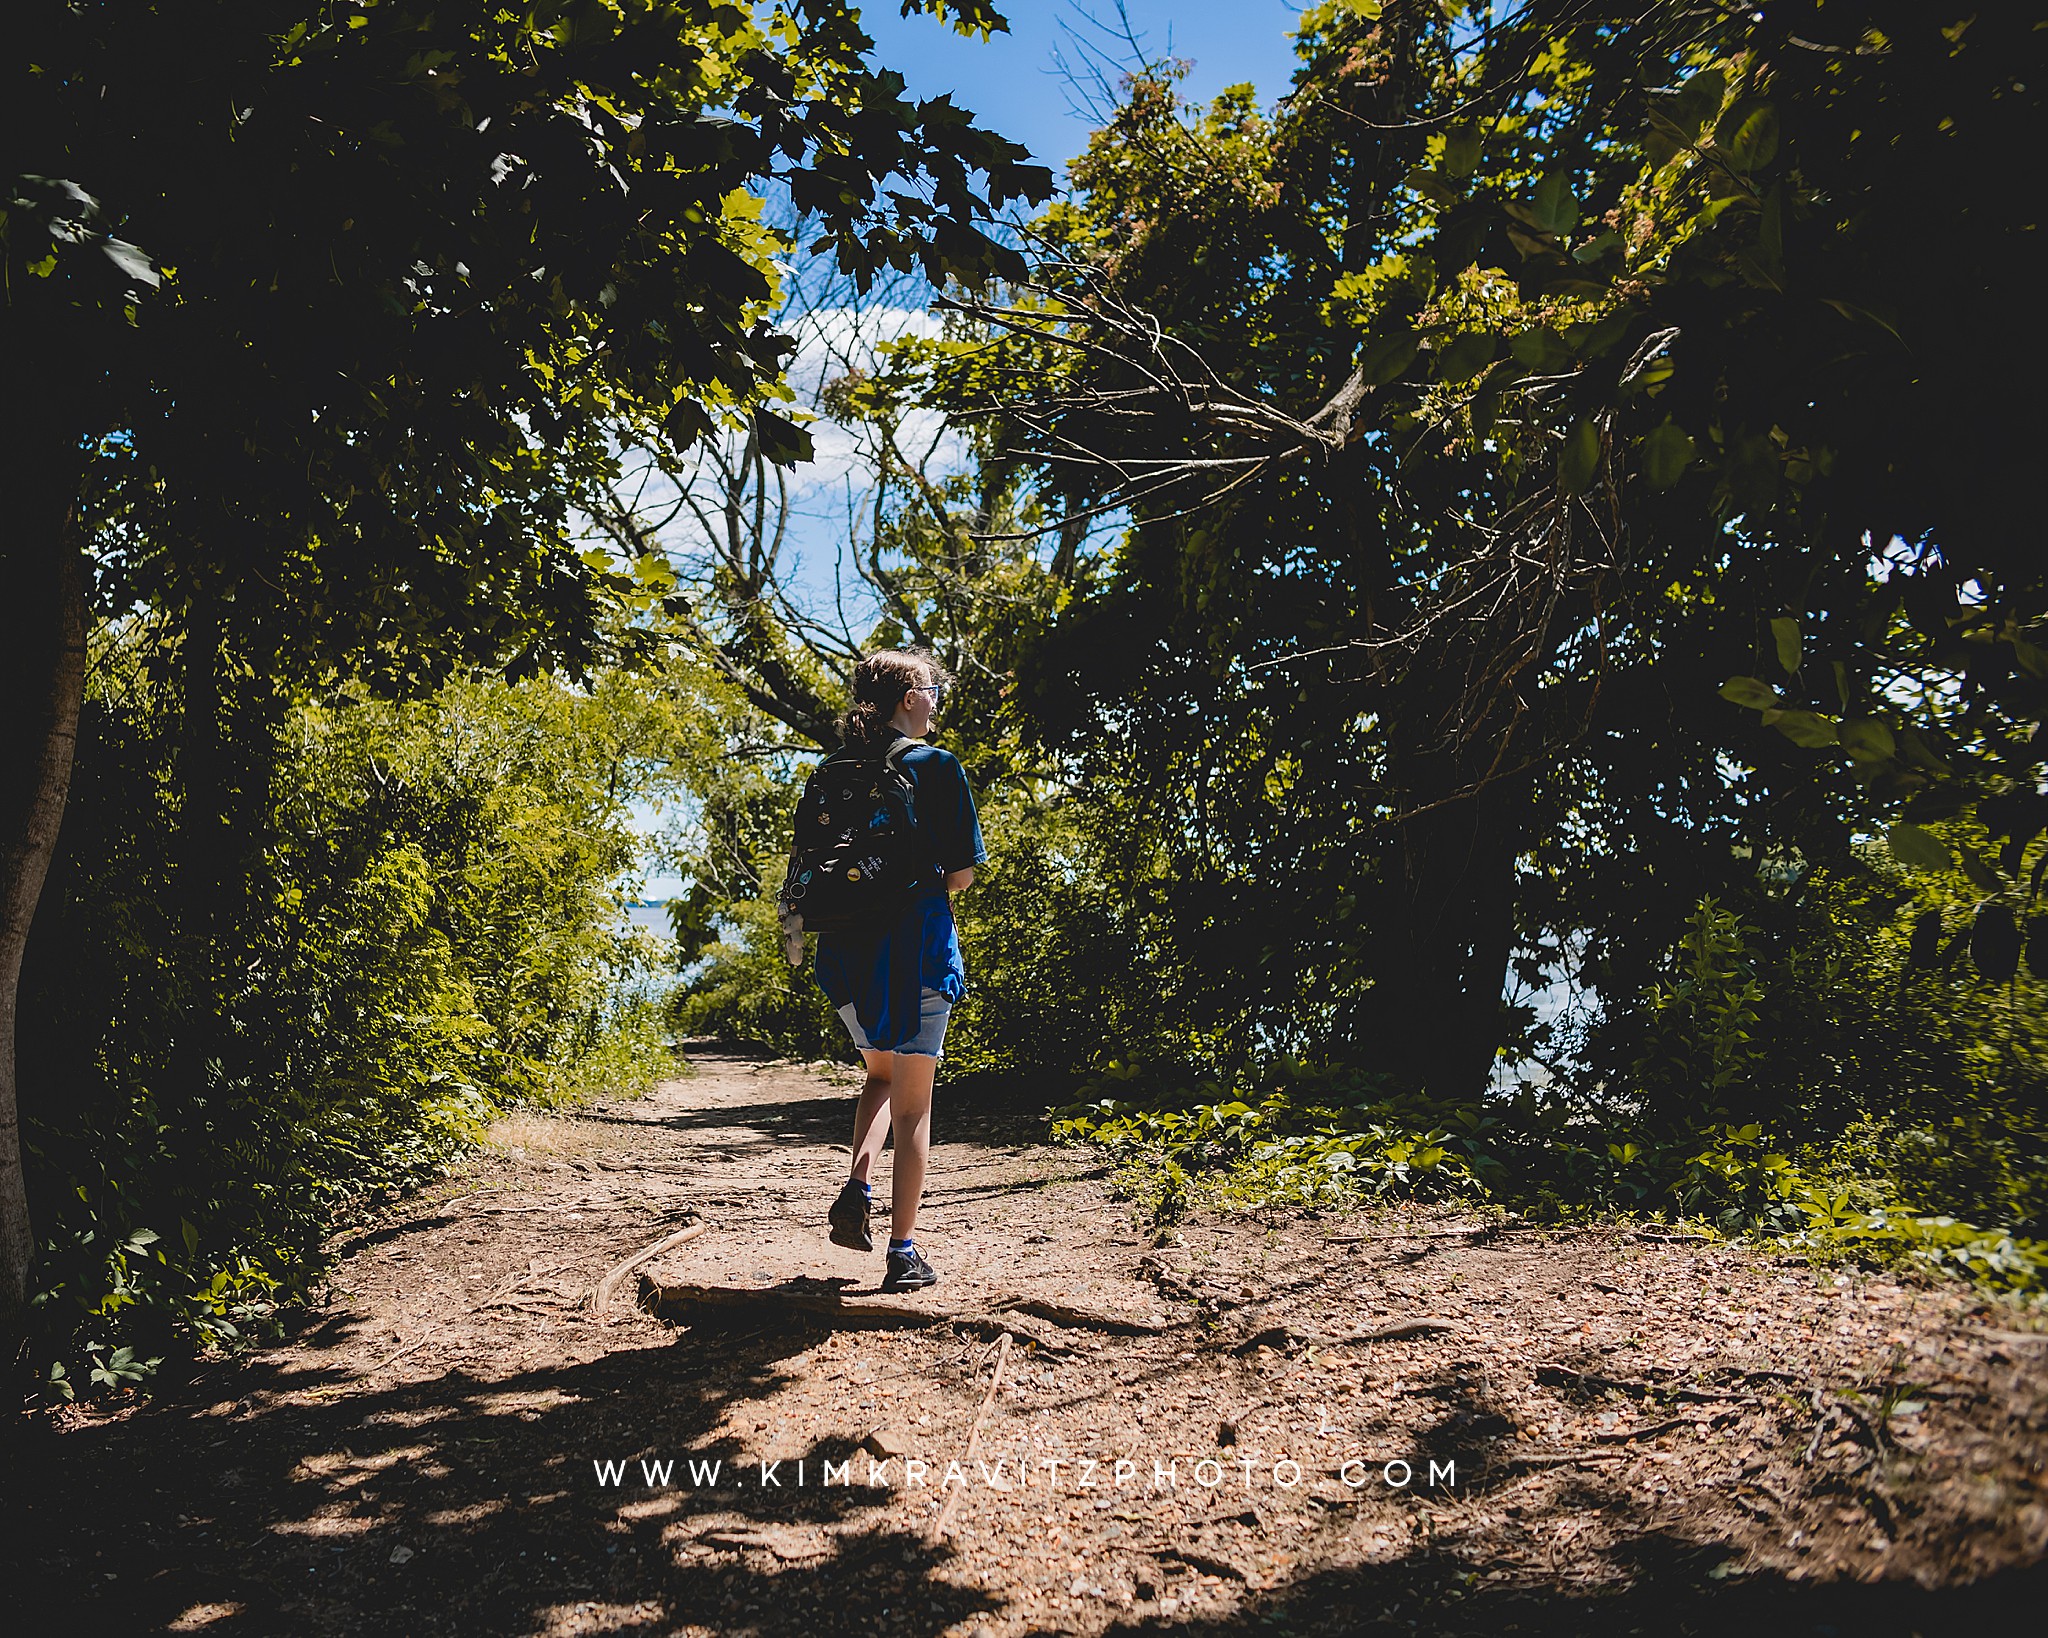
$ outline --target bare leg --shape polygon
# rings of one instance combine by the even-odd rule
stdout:
[[[926,1055],[896,1054],[888,1090],[893,1140],[891,1239],[900,1240],[912,1237],[925,1181],[930,1137],[931,1106],[937,1059]]]
[[[890,1104],[894,1054],[889,1052],[863,1051],[868,1073],[855,1110],[852,1144],[851,1179],[867,1182],[889,1132],[889,1122],[883,1117]]]

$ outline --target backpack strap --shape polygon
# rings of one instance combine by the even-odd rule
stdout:
[[[904,825],[907,832],[922,839],[921,827],[910,794],[885,780],[882,788],[892,810]],[[921,746],[924,742],[899,735],[884,754],[882,760],[887,770],[910,784],[911,778],[902,768],[903,759],[912,750]]]
[[[914,782],[903,768],[903,760],[912,750],[923,747],[923,741],[899,735],[884,754],[883,760],[886,768],[904,781],[907,788],[900,789],[892,782],[886,779],[881,782],[886,799],[911,838],[913,847],[935,863],[934,850],[928,841],[916,811],[913,796]]]

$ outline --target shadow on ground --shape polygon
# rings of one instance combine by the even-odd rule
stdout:
[[[758,1139],[718,1145],[735,1152],[799,1138],[841,1145],[848,1141],[857,1081],[837,1095],[769,1098],[757,1103],[718,1102],[680,1110],[652,1119],[633,1107],[580,1111],[578,1118],[603,1125],[684,1133],[744,1128],[761,1134]],[[977,1073],[939,1083],[935,1096],[938,1142],[1007,1147],[1043,1143],[1050,1109],[1065,1099],[1062,1091],[1031,1079],[996,1073]],[[711,1050],[720,1061],[747,1066],[760,1073],[808,1077],[806,1070],[751,1044],[690,1041],[685,1046]]]
[[[208,1404],[208,1380],[134,1415],[62,1434],[17,1422],[7,1468],[14,1502],[10,1584],[33,1632],[266,1634],[521,1634],[535,1632],[662,1632],[683,1624],[790,1638],[847,1633],[938,1634],[964,1621],[1033,1632],[1097,1629],[1215,1634],[1850,1634],[1870,1638],[2004,1628],[2048,1597],[2041,1566],[1944,1592],[1897,1584],[1814,1586],[1771,1577],[1715,1582],[1722,1552],[1671,1529],[1632,1535],[1591,1579],[1536,1588],[1490,1579],[1488,1564],[1425,1546],[1358,1568],[1317,1570],[1263,1592],[1229,1615],[1142,1615],[1100,1605],[1005,1613],[951,1575],[956,1548],[928,1543],[882,1490],[834,1485],[762,1489],[750,1460],[737,1483],[693,1487],[680,1464],[669,1489],[646,1486],[641,1459],[739,1460],[742,1451],[714,1434],[733,1405],[769,1394],[785,1379],[784,1363],[822,1335],[805,1327],[769,1332],[683,1335],[676,1345],[483,1383],[464,1375],[308,1402],[308,1390],[345,1389],[349,1379],[320,1359],[341,1333],[314,1337],[291,1368],[221,1373],[211,1390],[241,1393],[234,1405]],[[817,1557],[689,1552],[690,1540],[713,1514],[817,1546]],[[1449,1449],[1486,1432],[1460,1421],[1487,1408],[1454,1392],[1443,1431]],[[852,1454],[843,1444],[809,1450],[807,1473]],[[1590,1479],[1577,1499],[1589,1509],[1618,1504]],[[620,1485],[599,1484],[597,1461],[626,1463]]]

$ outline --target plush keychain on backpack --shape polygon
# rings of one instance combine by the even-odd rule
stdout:
[[[914,809],[914,784],[902,768],[902,757],[923,742],[899,735],[879,758],[834,753],[811,774],[796,809],[791,857],[777,906],[786,957],[794,967],[803,961],[803,934],[809,932],[850,934],[885,930],[922,885],[927,865]]]

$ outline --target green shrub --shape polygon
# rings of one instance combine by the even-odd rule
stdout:
[[[24,972],[20,1058],[31,1207],[40,1242],[33,1343],[39,1376],[58,1394],[130,1385],[172,1354],[239,1343],[318,1277],[321,1240],[341,1207],[416,1186],[477,1141],[492,1114],[514,1100],[562,1101],[639,1079],[667,1058],[645,1008],[622,1010],[622,995],[645,978],[648,950],[620,929],[619,882],[637,850],[601,749],[618,713],[600,695],[551,683],[458,682],[413,705],[277,699],[225,689],[211,726],[193,724],[172,654],[117,629],[98,641],[70,808]],[[197,785],[194,739],[208,747],[213,774]]]

